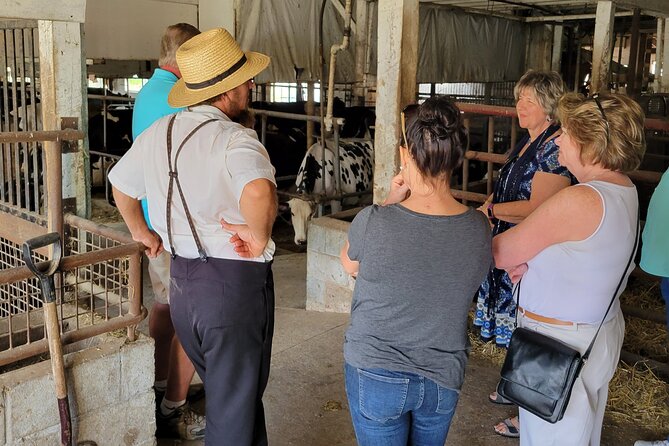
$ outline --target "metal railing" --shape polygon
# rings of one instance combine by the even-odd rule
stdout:
[[[343,118],[333,118],[333,134],[332,139],[334,143],[334,147],[337,152],[333,153],[335,193],[328,195],[326,192],[326,175],[321,175],[322,187],[323,192],[319,194],[301,194],[284,191],[278,191],[278,195],[292,198],[298,198],[318,204],[318,215],[322,217],[324,210],[324,203],[327,201],[337,200],[341,201],[345,198],[371,194],[371,190],[343,194],[341,188],[341,169],[339,155],[340,129],[345,122]],[[250,109],[253,113],[261,118],[261,125],[260,140],[265,146],[268,117],[296,120],[307,122],[320,123],[320,117],[300,114],[296,114],[257,109]],[[325,144],[321,143],[321,150],[320,157],[321,165],[325,167]],[[297,178],[297,171],[296,174],[276,178],[277,181],[293,179]]]
[[[0,270],[0,366],[49,351],[44,329],[43,301],[37,281],[23,264],[20,247],[25,240],[49,232],[58,232],[61,236],[65,255],[56,274],[56,295],[63,343],[69,344],[104,333],[126,328],[126,336],[131,340],[135,339],[135,327],[147,314],[142,305],[142,273],[141,266],[143,246],[131,240],[128,235],[73,215],[63,216],[62,201],[62,145],[83,139],[83,133],[75,130],[0,133],[0,144],[21,144],[38,141],[43,149],[45,177],[39,199],[46,204],[35,209],[30,209],[30,203],[19,203],[0,193],[0,264],[4,269]],[[38,250],[35,257],[37,261],[47,260],[46,251]],[[17,171],[9,169],[12,175]]]
[[[128,236],[69,214],[66,218],[68,237],[65,244],[68,255],[62,259],[56,278],[56,292],[62,343],[69,344],[120,329],[126,329],[129,341],[136,338],[135,326],[146,316],[146,310],[142,305],[142,284],[141,261],[144,248],[141,244],[127,240]],[[37,280],[24,265],[0,271],[0,366],[16,362],[48,351],[48,343],[44,332],[43,301]]]
[[[514,107],[505,107],[457,102],[457,106],[465,113],[465,126],[470,130],[472,119],[484,117],[487,121],[486,140],[487,152],[470,150],[466,151],[462,167],[462,180],[461,189],[452,189],[453,196],[466,202],[471,201],[483,203],[492,192],[495,171],[494,166],[504,164],[511,149],[516,145],[517,137],[517,114]],[[486,194],[469,191],[471,184],[469,180],[469,160],[479,160],[487,163]],[[506,128],[501,132],[509,135],[510,144],[504,153],[494,153],[495,135],[500,132],[495,119],[506,118]],[[662,174],[658,172],[643,170],[638,170],[628,174],[634,182],[658,183]],[[645,124],[646,130],[653,130],[669,132],[669,121],[657,119],[646,119]]]

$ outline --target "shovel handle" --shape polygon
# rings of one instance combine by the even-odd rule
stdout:
[[[43,279],[52,276],[57,269],[59,265],[62,253],[62,247],[59,233],[55,232],[39,236],[25,241],[22,248],[23,254],[23,259],[27,266],[36,277]],[[40,265],[35,263],[32,256],[32,252],[37,249],[52,245],[54,245],[53,252],[53,258],[48,262],[40,263]]]

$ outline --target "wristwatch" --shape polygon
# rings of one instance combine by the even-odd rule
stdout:
[[[492,220],[496,220],[496,218],[494,214],[494,202],[493,204],[492,202],[488,204],[487,209],[487,214],[489,219]]]

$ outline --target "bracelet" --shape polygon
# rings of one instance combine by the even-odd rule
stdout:
[[[489,219],[492,220],[496,219],[495,215],[494,214],[494,203],[490,202],[487,208],[487,214]]]

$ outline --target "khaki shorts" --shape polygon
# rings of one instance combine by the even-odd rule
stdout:
[[[155,258],[149,258],[148,270],[152,287],[153,289],[155,302],[162,304],[169,304],[170,265],[170,255],[167,251],[163,251],[160,255]]]

